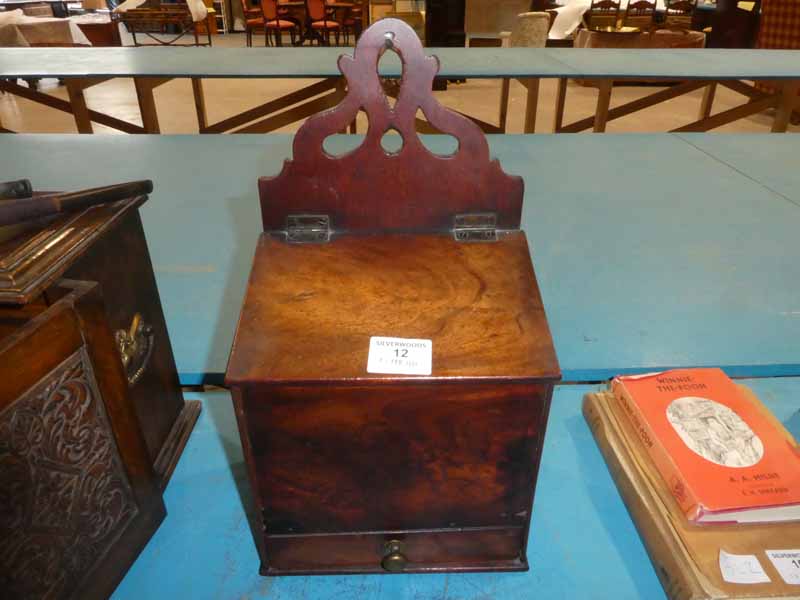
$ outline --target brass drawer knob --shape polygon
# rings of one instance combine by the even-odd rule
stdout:
[[[385,548],[384,556],[381,562],[381,565],[383,569],[389,572],[402,572],[405,568],[408,561],[406,557],[402,552],[403,548],[403,543],[397,540],[393,540],[386,543]]]

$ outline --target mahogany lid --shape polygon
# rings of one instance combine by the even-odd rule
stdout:
[[[288,244],[278,236],[261,234],[226,376],[228,385],[273,382],[391,382],[403,379],[442,380],[456,378],[483,379],[487,378],[557,380],[561,375],[523,231],[500,233],[495,243],[465,243],[456,241],[450,234],[390,234],[378,236],[340,236],[326,244]],[[366,371],[371,336],[432,340],[432,372],[430,376],[373,374]]]

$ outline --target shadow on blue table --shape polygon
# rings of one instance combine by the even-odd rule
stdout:
[[[259,530],[259,521],[254,496],[249,481],[241,444],[239,439],[232,439],[222,432],[238,432],[238,427],[230,398],[226,395],[204,404],[204,408],[214,425],[214,429],[219,435],[219,442],[225,456],[233,482],[235,486],[242,509],[248,522],[253,539],[254,549],[256,542],[256,534]]]
[[[258,238],[262,230],[257,195],[250,193],[226,198],[222,201],[234,231],[240,233],[235,238],[229,255],[227,268],[222,269],[225,279],[220,306],[221,314],[215,323],[212,337],[211,348],[230,350],[233,332],[230,327],[231,323],[237,323],[250,270]],[[225,373],[211,373],[203,376],[203,383],[222,386]],[[255,179],[252,186],[255,188]]]
[[[588,499],[594,509],[591,513],[597,517],[595,523],[601,525],[616,552],[616,558],[621,561],[640,598],[649,598],[652,591],[652,572],[643,568],[642,558],[643,545],[627,512],[619,496],[614,497],[608,493],[609,481],[614,485],[604,460],[582,415],[576,415],[566,419],[565,424],[575,448],[578,482],[584,482],[588,493]]]

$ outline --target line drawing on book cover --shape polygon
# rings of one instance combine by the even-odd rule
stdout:
[[[741,468],[753,466],[761,460],[764,454],[763,443],[739,415],[726,406],[709,399],[700,397],[681,397],[672,401],[666,409],[667,418],[684,443],[694,452],[705,459],[721,466]]]

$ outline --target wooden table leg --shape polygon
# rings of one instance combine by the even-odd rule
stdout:
[[[559,78],[556,99],[553,133],[557,133],[562,129],[563,124],[567,87],[567,78]]]
[[[200,133],[204,133],[208,125],[207,114],[204,93],[201,78],[192,78],[191,80],[194,99],[198,123],[198,128]]]
[[[501,91],[499,111],[499,127],[502,132],[506,134],[508,106],[510,91],[510,78],[503,78],[501,84]]]
[[[170,80],[172,78],[159,78],[137,77],[134,80],[141,115],[144,129],[146,133],[160,133],[160,129],[153,92],[155,88]]]
[[[601,133],[605,132],[607,123],[613,84],[613,80],[609,79],[598,80],[598,98],[593,131],[596,133]]]
[[[698,120],[702,120],[708,118],[711,114],[713,104],[717,87],[717,82],[711,82],[705,87],[698,118]]]
[[[771,131],[777,133],[782,133],[786,132],[794,108],[798,106],[798,93],[800,90],[800,81],[783,81],[780,97]]]
[[[92,78],[77,78],[66,83],[67,89],[78,108],[79,114],[77,123],[84,132],[90,132],[89,127],[95,122],[117,130],[128,133],[144,133],[143,127],[97,111],[86,108],[86,114],[81,114],[81,108],[86,106],[86,102],[81,91],[113,78],[111,77],[94,77]],[[75,111],[72,102],[34,90],[6,80],[0,79],[0,91],[4,91],[47,107],[67,113],[75,119]]]
[[[538,104],[540,82],[540,78],[531,78],[522,80],[523,85],[527,88],[525,117],[524,124],[524,133],[535,133],[535,128]]]
[[[85,79],[66,79],[66,85],[69,99],[78,132],[84,134],[89,134],[93,133],[93,128],[88,108],[84,94],[84,89],[87,87]]]

